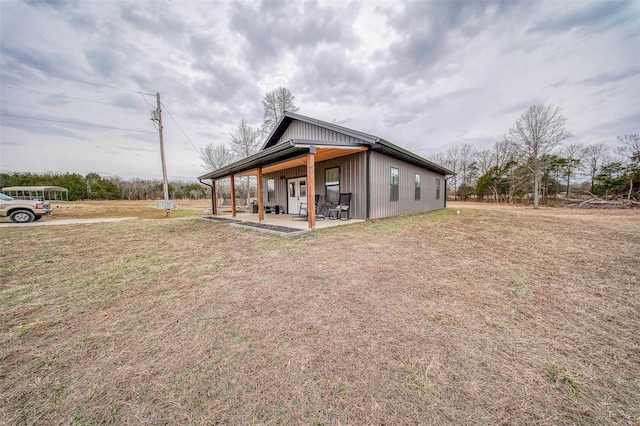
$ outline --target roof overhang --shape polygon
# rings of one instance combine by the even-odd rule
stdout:
[[[319,162],[367,150],[366,146],[337,142],[309,140],[302,140],[298,139],[285,142],[266,149],[246,158],[201,176],[197,179],[209,179],[214,180],[228,177],[232,175],[243,176],[257,175],[257,169],[262,167],[262,173],[269,173],[307,164],[304,158],[308,154],[315,154],[315,161]]]

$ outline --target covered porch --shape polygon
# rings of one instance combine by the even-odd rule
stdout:
[[[357,219],[352,219],[348,221],[317,218],[315,214],[318,201],[325,206],[335,194],[329,192],[321,169],[316,175],[316,164],[367,151],[367,147],[350,143],[321,141],[291,140],[266,149],[245,159],[200,177],[200,179],[211,179],[212,197],[217,200],[216,181],[228,178],[230,182],[231,202],[230,217],[239,220],[302,229],[324,228],[344,224]],[[257,212],[240,213],[236,201],[236,188],[235,177],[254,176],[257,181]],[[302,203],[310,214],[305,217],[297,217]],[[219,207],[214,203],[212,207],[214,216],[220,214]],[[273,214],[278,211],[282,214]]]

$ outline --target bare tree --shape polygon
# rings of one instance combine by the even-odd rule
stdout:
[[[485,150],[480,150],[476,151],[475,156],[475,161],[478,166],[480,175],[483,175],[491,169],[495,164],[493,151],[490,148]]]
[[[465,144],[460,147],[459,152],[459,169],[460,167],[462,185],[471,185],[472,172],[470,173],[474,159],[476,150],[471,144]]]
[[[225,144],[215,145],[215,146],[211,143],[204,148],[201,148],[199,152],[200,159],[203,161],[205,170],[215,170],[219,169],[233,161],[234,155]]]
[[[431,161],[439,165],[444,166],[446,167],[447,163],[446,155],[443,152],[439,152],[429,157]]]
[[[259,130],[248,124],[244,118],[239,122],[235,130],[231,134],[231,138],[230,143],[232,152],[237,158],[242,159],[258,152],[260,145],[260,134]],[[246,182],[245,192],[247,201],[248,204],[250,197],[250,179],[247,175]]]
[[[627,163],[626,170],[629,180],[629,188],[627,200],[630,200],[633,193],[634,180],[636,179],[636,175],[640,174],[640,134],[626,134],[623,136],[618,136],[618,141],[623,145],[617,148],[618,154],[626,158]]]
[[[247,121],[243,118],[231,134],[230,146],[231,144],[231,151],[237,159],[242,159],[254,154],[258,151],[260,143],[259,134],[258,130],[246,122]]]
[[[264,110],[263,121],[261,130],[264,136],[268,135],[275,127],[284,114],[285,111],[290,112],[296,112],[299,108],[295,106],[294,101],[295,97],[288,88],[280,87],[266,94],[262,101],[262,103]]]
[[[459,176],[458,177],[459,167],[459,156],[460,148],[457,146],[453,146],[448,149],[445,154],[445,166],[455,173],[450,179],[450,181],[453,187],[453,191],[454,199],[457,199],[457,191]]]
[[[565,163],[564,166],[564,175],[566,178],[566,198],[570,198],[570,179],[576,172],[579,167],[584,155],[584,145],[580,143],[571,143],[562,148],[561,154]]]
[[[493,150],[495,165],[501,168],[503,168],[509,163],[515,160],[517,155],[518,147],[516,144],[507,140],[502,140],[504,141],[499,141],[494,144]]]
[[[565,129],[566,119],[560,114],[561,108],[553,105],[545,105],[541,103],[530,106],[519,118],[506,136],[506,140],[517,144],[520,148],[528,167],[534,178],[534,208],[539,208],[540,188],[545,157],[564,140],[571,136],[570,132]]]
[[[590,192],[593,193],[596,175],[602,166],[608,161],[609,153],[609,147],[603,142],[586,146],[584,150],[583,157],[585,162],[585,166],[590,178]]]

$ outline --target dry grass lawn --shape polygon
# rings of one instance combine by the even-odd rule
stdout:
[[[327,229],[294,239],[249,231],[197,219],[175,220],[141,219],[117,223],[59,227],[3,228],[0,258],[0,424],[453,424],[639,424],[640,416],[640,213],[627,211],[587,211],[453,204],[447,210]]]
[[[81,219],[101,217],[135,217],[149,219],[161,219],[166,217],[165,210],[156,208],[156,202],[151,200],[137,201],[86,201],[62,202],[50,201],[53,214],[44,218],[44,220],[75,219]],[[211,207],[211,200],[176,200],[174,202],[178,208],[177,210],[172,210],[172,217],[183,217],[188,216],[201,215],[205,209]],[[8,222],[9,218],[2,218],[2,221]]]

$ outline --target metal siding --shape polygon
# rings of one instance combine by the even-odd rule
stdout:
[[[366,169],[365,152],[358,153],[321,162],[315,163],[315,172],[316,194],[321,195],[323,199],[325,195],[325,169],[335,167],[340,167],[340,192],[352,192],[351,209],[353,218],[362,219],[366,219]],[[305,176],[307,173],[305,165],[293,168],[284,170],[263,175],[263,196],[265,201],[267,197],[267,179],[275,179],[276,202],[267,204],[276,204],[287,208],[287,179]]]
[[[335,167],[340,167],[340,192],[345,193],[352,192],[351,205],[351,217],[358,219],[366,219],[366,156],[364,151],[358,153],[321,162],[316,163],[316,193],[324,197],[325,193],[325,169]]]
[[[352,137],[330,130],[308,123],[296,120],[293,120],[280,138],[277,143],[278,144],[294,139],[320,140],[325,141],[337,141],[353,143],[365,144],[365,142],[359,139]]]
[[[380,153],[372,152],[370,162],[371,219],[414,213],[444,208],[444,199],[442,187],[445,176],[392,158]],[[399,171],[399,202],[390,202],[390,167],[396,167]],[[421,177],[421,200],[415,201],[415,173],[419,173]],[[439,201],[435,199],[436,178],[441,179],[441,196]]]
[[[299,166],[297,167],[266,174],[263,175],[263,199],[267,200],[267,179],[274,179],[275,183],[275,195],[276,201],[268,204],[265,200],[265,205],[278,205],[284,208],[285,213],[287,209],[287,179],[306,176],[306,166]]]

